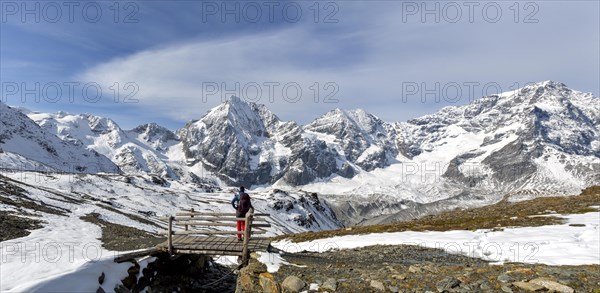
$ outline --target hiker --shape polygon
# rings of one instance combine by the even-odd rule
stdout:
[[[239,192],[235,194],[233,199],[231,203],[234,209],[236,209],[236,218],[245,218],[246,214],[252,207],[250,196],[245,192],[245,186],[240,186]],[[237,231],[240,232],[245,230],[245,221],[237,221]],[[237,233],[237,236],[240,241],[242,240],[242,235]]]

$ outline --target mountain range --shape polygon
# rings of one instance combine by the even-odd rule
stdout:
[[[401,122],[387,122],[361,109],[353,110],[334,109],[306,125],[281,120],[265,106],[232,97],[197,120],[191,121],[175,132],[153,123],[141,125],[131,130],[123,130],[111,119],[88,114],[40,113],[0,104],[0,163],[3,168],[19,168],[87,173],[149,174],[163,179],[222,185],[241,185],[263,188],[271,186],[317,192],[338,201],[338,212],[354,220],[394,215],[399,211],[426,205],[436,205],[443,201],[457,203],[464,199],[490,202],[508,194],[517,199],[529,196],[562,193],[575,193],[589,185],[600,184],[600,99],[596,96],[571,89],[559,82],[544,81],[510,92],[482,97],[467,105],[446,107],[433,114]]]

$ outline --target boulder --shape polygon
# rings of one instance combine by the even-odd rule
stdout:
[[[284,291],[295,293],[302,291],[302,289],[306,287],[306,282],[295,276],[289,276],[282,282],[281,286]]]
[[[280,293],[281,291],[279,284],[276,282],[272,274],[268,273],[269,272],[264,272],[259,275],[259,283],[262,289],[262,292],[271,293]]]
[[[385,287],[383,283],[379,281],[375,280],[371,280],[370,285],[373,288],[380,291],[385,291]]]
[[[546,278],[537,278],[530,281],[529,282],[543,287],[547,289],[552,292],[571,293],[575,292],[574,291],[571,287],[567,286]]]
[[[532,292],[543,291],[544,289],[544,287],[536,284],[534,283],[525,282],[521,281],[517,281],[512,283],[514,286],[525,291]]]
[[[337,280],[332,278],[328,278],[321,286],[321,288],[332,291],[336,291],[337,290],[337,286],[338,284]]]

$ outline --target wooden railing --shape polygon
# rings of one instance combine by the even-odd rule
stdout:
[[[242,260],[243,264],[247,264],[249,259],[249,254],[248,245],[251,239],[263,239],[258,237],[252,237],[257,234],[264,234],[268,231],[264,229],[272,226],[266,222],[266,218],[270,214],[259,213],[255,213],[253,209],[250,209],[244,218],[238,218],[234,213],[216,213],[196,212],[192,209],[188,211],[177,213],[173,216],[161,218],[163,220],[168,221],[167,231],[159,233],[168,236],[168,250],[169,254],[173,254],[173,235],[212,236],[232,236],[243,235],[242,256]],[[223,230],[222,227],[231,227],[235,229],[237,226],[237,221],[242,221],[246,224],[244,231],[230,230]]]

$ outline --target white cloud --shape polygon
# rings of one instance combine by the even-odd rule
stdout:
[[[303,123],[333,108],[364,108],[387,120],[403,120],[432,112],[445,104],[422,104],[417,101],[402,102],[402,82],[425,82],[430,85],[436,82],[496,82],[507,87],[517,82],[521,83],[551,79],[560,80],[575,88],[580,85],[571,83],[583,76],[598,76],[597,66],[591,66],[597,58],[598,43],[588,35],[598,28],[589,28],[567,36],[558,36],[555,31],[564,25],[562,18],[551,17],[562,12],[559,6],[542,6],[546,14],[540,14],[541,24],[520,24],[458,23],[423,24],[418,22],[405,23],[401,21],[399,13],[387,5],[375,5],[367,9],[351,4],[344,18],[340,15],[340,25],[329,27],[307,23],[264,33],[207,40],[193,40],[144,51],[96,65],[80,74],[79,79],[106,84],[133,82],[139,84],[139,107],[151,110],[160,116],[181,120],[197,119],[209,109],[221,102],[221,93],[211,95],[204,102],[203,83],[214,83],[232,90],[238,82],[241,88],[255,81],[261,86],[263,97],[257,102],[267,104],[271,110],[285,120],[296,120]],[[282,86],[293,82],[300,84],[303,91],[300,102],[290,103],[281,96]],[[322,88],[328,82],[334,82],[340,89],[334,97],[339,103],[323,103],[323,97],[330,92]],[[275,89],[274,103],[269,102],[266,82],[277,82],[281,84]],[[321,86],[319,103],[314,103],[314,89],[310,87],[316,82]],[[242,97],[253,97],[253,88],[249,87],[248,96],[241,92]]]

